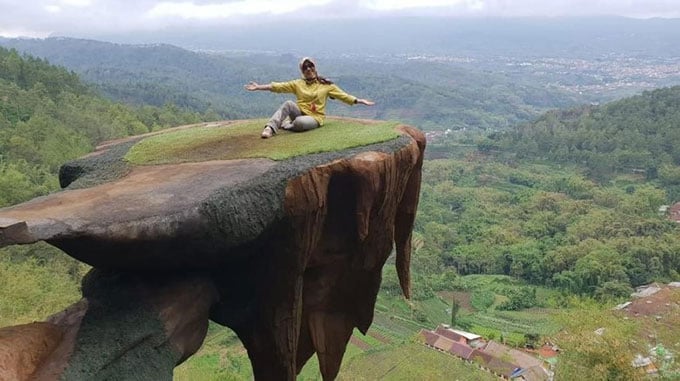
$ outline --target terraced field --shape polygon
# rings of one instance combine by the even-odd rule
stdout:
[[[441,323],[449,324],[451,320],[450,312],[452,296],[463,299],[459,316],[460,328],[479,334],[486,338],[498,340],[502,339],[508,344],[522,346],[527,333],[537,333],[541,335],[551,335],[560,330],[553,317],[556,311],[544,307],[521,311],[501,311],[490,308],[485,311],[475,310],[470,303],[471,291],[454,291],[440,294],[432,298],[416,301],[406,301],[400,296],[379,295],[372,325],[366,336],[355,330],[346,351],[338,380],[428,380],[451,379],[451,375],[460,380],[495,380],[494,376],[476,367],[454,357],[426,347],[416,340],[418,332],[422,329],[432,329]],[[175,370],[175,380],[249,380],[253,378],[246,352],[232,331],[212,324],[208,337],[200,351]],[[312,357],[301,371],[298,380],[320,380],[317,357]],[[471,281],[483,289],[495,281],[488,277],[473,276]]]

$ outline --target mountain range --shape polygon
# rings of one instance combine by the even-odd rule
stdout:
[[[312,55],[317,58],[320,74],[331,78],[349,93],[377,101],[374,108],[351,108],[331,102],[328,113],[346,116],[382,119],[398,119],[428,130],[505,130],[517,124],[531,120],[547,110],[608,101],[654,88],[680,84],[680,20],[607,18],[506,19],[389,18],[336,21],[328,20],[290,25],[277,24],[229,26],[103,36],[93,36],[100,40],[57,37],[42,39],[0,39],[0,45],[44,59],[73,71],[109,98],[130,104],[173,105],[192,111],[213,112],[226,119],[268,116],[286,96],[245,92],[242,85],[250,81],[265,83],[299,78],[297,63],[301,56]]]
[[[481,56],[523,55],[528,56],[563,56],[587,58],[610,54],[664,57],[676,57],[680,55],[680,19],[649,19],[645,20],[617,17],[559,18],[456,18],[434,17],[389,17],[358,19],[327,19],[309,20],[303,23],[260,23],[256,21],[240,25],[225,25],[200,28],[179,28],[143,33],[124,33],[90,36],[95,39],[133,44],[163,42],[195,50],[233,50],[287,52],[300,55],[377,54],[451,54]]]

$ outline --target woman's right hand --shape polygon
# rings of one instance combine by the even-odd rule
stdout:
[[[259,84],[253,81],[250,82],[244,86],[245,89],[249,91],[254,91],[259,89]]]

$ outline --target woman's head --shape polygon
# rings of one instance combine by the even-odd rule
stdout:
[[[313,68],[315,68],[315,63],[313,59],[309,57],[303,57],[299,63],[299,67],[302,73],[305,69],[306,68],[310,66]]]
[[[314,61],[310,58],[308,57],[304,57],[300,62],[299,67],[304,78],[310,80],[316,78],[317,75]]]
[[[299,67],[303,77],[305,80],[311,82],[315,80],[323,84],[327,84],[329,85],[334,83],[328,79],[318,75],[315,63],[313,59],[309,57],[305,57],[300,60]]]

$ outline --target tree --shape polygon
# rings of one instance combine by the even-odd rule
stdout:
[[[454,295],[453,298],[451,312],[451,326],[454,327],[456,326],[456,319],[461,306],[460,305],[460,304],[456,299]]]
[[[622,209],[627,213],[635,215],[656,215],[658,208],[666,202],[666,193],[661,189],[656,188],[650,185],[644,185],[646,186],[637,187],[634,193],[624,198],[621,204]]]
[[[522,287],[509,290],[508,295],[507,295],[509,299],[500,305],[498,308],[502,310],[518,310],[533,307],[537,305],[536,289],[532,287]]]
[[[596,288],[594,295],[599,300],[606,301],[608,300],[629,297],[633,290],[628,283],[621,282],[621,281],[616,280],[612,281],[605,282],[600,286]]]

